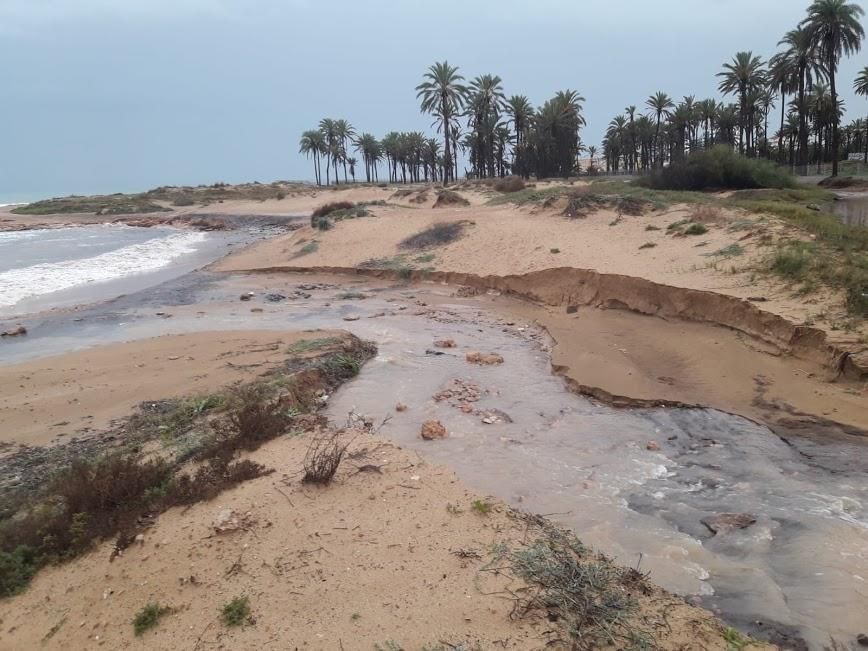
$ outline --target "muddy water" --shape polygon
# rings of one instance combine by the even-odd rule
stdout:
[[[262,296],[271,291],[287,295],[311,280],[291,277],[266,282],[251,302],[239,303],[238,294],[260,280],[239,278],[182,284],[116,302],[110,311],[91,310],[74,316],[82,320],[71,324],[54,315],[31,330],[34,336],[4,348],[6,360],[49,354],[54,346],[84,345],[200,329],[259,328],[292,329],[343,327],[377,343],[380,351],[356,379],[330,398],[328,413],[338,423],[352,410],[381,420],[401,401],[411,407],[387,423],[381,433],[453,469],[468,485],[529,511],[546,514],[575,529],[581,539],[627,564],[649,572],[653,581],[721,613],[730,622],[760,636],[788,642],[786,648],[823,648],[831,637],[848,646],[865,629],[868,610],[868,463],[864,449],[835,442],[821,447],[802,439],[785,441],[753,422],[712,410],[615,410],[566,392],[563,382],[551,374],[546,334],[520,322],[511,325],[470,299],[451,299],[448,288],[433,285],[415,288],[377,286],[363,281],[302,289],[309,296],[269,304]],[[479,388],[478,411],[497,409],[513,421],[485,424],[482,414],[469,414],[432,396],[458,378]],[[700,520],[720,512],[750,513],[758,521],[747,529],[713,535]],[[447,440],[426,443],[417,437],[422,421],[439,418],[451,433]],[[494,351],[506,358],[502,366],[479,367],[463,360],[467,350]],[[458,348],[433,351],[433,340],[454,338]],[[349,289],[369,296],[364,301],[340,298]],[[157,307],[173,314],[168,320],[154,317]]]
[[[840,193],[834,207],[836,213],[846,225],[861,226],[868,227],[868,193]]]

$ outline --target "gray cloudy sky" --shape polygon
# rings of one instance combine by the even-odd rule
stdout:
[[[489,72],[502,76],[507,94],[523,93],[539,104],[559,89],[576,88],[587,98],[585,143],[597,145],[610,118],[628,104],[642,106],[647,95],[659,89],[674,95],[716,96],[716,71],[739,49],[750,49],[768,58],[782,34],[801,20],[807,0],[394,0],[0,0],[0,202],[58,194],[139,190],[163,184],[311,178],[310,164],[296,153],[299,133],[325,116],[346,117],[355,127],[380,135],[389,130],[429,129],[430,119],[419,114],[414,89],[428,64],[446,57],[468,77]],[[853,76],[868,60],[868,49],[842,64],[840,86],[851,118],[868,113],[868,102],[851,94]]]

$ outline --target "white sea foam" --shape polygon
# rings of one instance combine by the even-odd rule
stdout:
[[[155,271],[167,266],[174,260],[184,255],[195,252],[197,245],[206,239],[206,234],[199,232],[184,232],[128,246],[89,258],[41,264],[11,270],[0,273],[0,306],[11,306],[26,298],[72,288],[86,284],[107,281],[127,276]],[[26,232],[1,234],[23,236]]]

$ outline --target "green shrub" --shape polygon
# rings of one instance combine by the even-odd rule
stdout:
[[[221,619],[224,624],[231,627],[238,626],[251,621],[250,615],[251,611],[249,603],[249,599],[246,595],[234,598],[223,606],[221,610]]]
[[[776,252],[772,260],[771,265],[772,270],[782,276],[792,279],[798,279],[802,278],[811,265],[812,253],[811,247],[804,243],[792,243],[779,248]]]
[[[321,217],[316,219],[312,225],[317,229],[321,231],[327,231],[334,227],[329,218]]]
[[[134,632],[136,636],[140,636],[148,630],[156,626],[162,616],[170,612],[170,608],[154,602],[146,605],[137,613],[133,620]]]
[[[868,317],[868,274],[863,279],[854,281],[846,290],[846,305],[848,312],[856,316],[863,317]]]
[[[179,195],[172,203],[173,206],[183,207],[187,206],[191,206],[195,204],[194,200],[191,196],[187,195]]]
[[[399,247],[405,249],[423,249],[435,246],[448,244],[460,238],[464,230],[464,223],[460,222],[440,222],[412,236],[406,238],[399,243]]]
[[[493,186],[496,191],[504,193],[511,193],[520,191],[526,189],[526,183],[521,177],[515,176],[509,176],[495,181]]]
[[[704,225],[699,223],[692,223],[683,231],[687,235],[700,235],[704,234],[708,232],[708,228]]]
[[[0,551],[0,597],[12,596],[23,590],[39,568],[35,550],[25,545],[20,545],[10,553]]]
[[[667,167],[656,171],[651,175],[640,180],[641,184],[655,189],[668,190],[696,191],[716,189],[789,188],[795,185],[794,177],[785,170],[766,160],[748,158],[737,153],[730,146],[720,145],[709,150],[692,153],[684,160],[673,162]]]

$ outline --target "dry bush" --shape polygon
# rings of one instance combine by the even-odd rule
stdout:
[[[304,471],[303,482],[325,485],[330,484],[353,438],[347,438],[345,430],[329,430],[320,434],[315,435],[306,453],[303,464]]]
[[[694,223],[711,224],[718,224],[726,221],[725,217],[720,208],[712,205],[702,204],[695,207],[690,217],[690,221]]]
[[[462,206],[468,206],[470,205],[469,201],[454,191],[448,190],[442,190],[438,192],[437,199],[434,204],[433,208],[439,208],[445,206],[455,205]]]
[[[225,421],[238,440],[238,449],[253,450],[263,443],[276,437],[286,431],[288,420],[275,397],[274,392],[265,384],[248,384],[234,389],[230,394]]]
[[[339,201],[335,202],[331,202],[323,205],[315,209],[312,214],[312,222],[314,218],[325,217],[331,213],[338,210],[344,210],[353,208],[354,204],[348,201]]]
[[[399,247],[403,249],[410,249],[419,250],[431,247],[448,244],[458,239],[462,236],[465,226],[463,222],[440,222],[434,224],[430,227],[412,236],[406,238],[399,243]]]
[[[594,211],[603,208],[607,203],[604,197],[599,195],[587,188],[580,188],[570,192],[567,196],[567,204],[563,212],[564,215],[570,218],[581,218]]]
[[[493,186],[496,191],[504,193],[510,193],[519,191],[526,188],[526,183],[521,177],[515,176],[510,176],[496,181]]]

